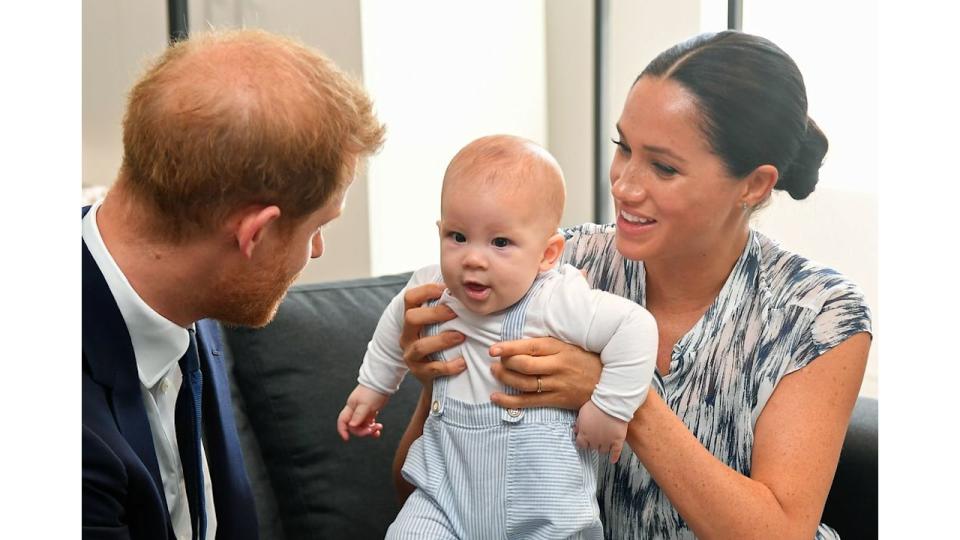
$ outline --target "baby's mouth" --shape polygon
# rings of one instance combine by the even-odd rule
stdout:
[[[489,286],[473,281],[468,281],[463,284],[464,291],[468,297],[474,300],[480,301],[485,299],[489,296],[491,289]]]

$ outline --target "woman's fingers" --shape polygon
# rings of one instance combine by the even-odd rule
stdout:
[[[423,325],[448,321],[456,316],[447,306],[423,307],[421,305],[429,300],[438,298],[442,295],[444,288],[443,284],[431,283],[418,286],[407,290],[404,295],[404,318],[405,322],[402,329],[400,342],[403,349],[418,338]]]
[[[445,288],[444,283],[427,283],[407,290],[404,296],[405,309],[408,310],[413,307],[417,307],[430,300],[438,298],[441,296]]]
[[[491,347],[489,352],[490,356],[510,357],[520,355],[535,356],[544,356],[556,354],[566,346],[565,343],[554,338],[545,337],[547,338],[535,338],[511,341],[496,343]]]
[[[411,371],[418,380],[425,381],[430,381],[439,377],[454,375],[460,373],[466,369],[466,364],[464,358],[459,358],[449,361],[439,361],[421,362],[410,368]]]
[[[547,375],[555,373],[559,371],[558,360],[557,356],[539,356],[518,355],[509,357],[502,357],[501,362],[506,369],[512,371],[528,375]],[[536,387],[532,388],[535,392]]]
[[[452,319],[456,317],[455,313],[452,309],[445,305],[439,305],[430,307],[415,307],[405,310],[404,317],[406,324],[421,327],[428,324],[432,324],[444,322]]]
[[[409,344],[404,350],[403,354],[404,360],[410,369],[414,369],[414,365],[419,362],[427,361],[429,355],[439,352],[454,346],[463,342],[464,336],[458,332],[452,331],[448,331],[437,335],[424,337],[416,340]]]
[[[539,393],[529,393],[517,395],[512,395],[499,392],[491,394],[491,401],[498,406],[505,408],[524,408],[548,406],[554,406],[557,401],[557,397],[551,393],[547,392]]]
[[[496,379],[505,385],[524,392],[536,392],[538,388],[537,383],[537,375],[529,375],[521,370],[517,370],[498,362],[494,362],[491,366],[491,371]],[[547,390],[543,383],[543,378],[541,375],[541,390]]]

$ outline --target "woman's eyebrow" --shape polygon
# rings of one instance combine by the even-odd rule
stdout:
[[[648,145],[643,145],[642,148],[647,151],[653,153],[657,153],[666,155],[671,157],[685,164],[686,164],[686,160],[677,154],[666,148],[659,147]]]

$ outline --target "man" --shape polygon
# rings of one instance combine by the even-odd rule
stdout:
[[[380,148],[384,131],[365,92],[327,59],[296,42],[262,32],[245,30],[197,36],[167,49],[132,89],[123,125],[124,156],[117,180],[103,202],[83,209],[83,538],[182,539],[244,539],[257,537],[255,510],[240,451],[216,325],[210,319],[258,328],[271,320],[285,292],[309,260],[323,254],[322,226],[339,216],[359,160]]]

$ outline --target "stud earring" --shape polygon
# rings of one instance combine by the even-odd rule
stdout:
[[[741,204],[741,208],[744,212],[745,211],[748,209],[748,206],[746,202],[742,202]]]

